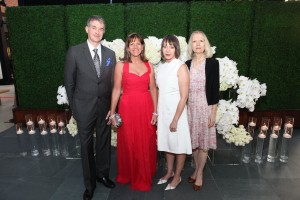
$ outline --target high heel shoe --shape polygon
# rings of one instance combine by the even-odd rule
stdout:
[[[171,184],[168,184],[166,188],[164,189],[167,190],[172,190],[176,189],[176,188],[181,182],[181,176],[180,179],[177,185],[175,186],[171,186]]]
[[[174,171],[173,174],[167,179],[161,179],[163,178],[159,179],[159,180],[157,184],[160,185],[161,184],[165,184],[168,180],[174,176]]]
[[[195,183],[196,179],[195,179],[190,176],[189,178],[188,176],[188,183]]]
[[[203,185],[202,183],[202,185],[198,185],[194,184],[193,187],[194,191],[197,191],[202,189]]]

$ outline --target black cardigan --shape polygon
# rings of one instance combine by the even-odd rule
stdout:
[[[206,58],[205,72],[206,78],[206,86],[205,84],[206,90],[206,96],[208,105],[213,105],[218,103],[219,101],[219,87],[220,83],[219,76],[219,61],[213,58]],[[190,69],[192,60],[189,60],[185,62],[189,69]]]

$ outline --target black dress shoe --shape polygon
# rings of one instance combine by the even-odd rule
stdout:
[[[90,192],[90,191],[86,189],[83,195],[83,200],[91,200],[93,196],[93,192]]]
[[[97,177],[97,181],[103,184],[105,187],[110,188],[114,188],[116,186],[114,182],[107,177],[103,177],[101,178]]]

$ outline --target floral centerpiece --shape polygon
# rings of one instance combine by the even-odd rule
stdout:
[[[220,100],[218,106],[216,122],[216,127],[219,134],[221,134],[227,143],[233,143],[237,146],[243,146],[248,143],[253,139],[243,126],[238,124],[239,118],[239,108],[247,108],[250,112],[254,112],[255,105],[260,96],[266,96],[267,87],[266,84],[260,84],[257,79],[252,80],[244,76],[238,76],[237,63],[227,57],[223,58],[215,58],[219,61],[220,77],[220,91],[225,91],[232,88],[237,90],[238,95],[236,100]],[[158,65],[161,60],[161,44],[162,40],[153,36],[150,36],[144,39],[145,43],[145,55],[154,66]],[[125,42],[120,39],[116,39],[111,42],[104,40],[100,43],[116,52],[116,60],[119,61],[124,55]],[[188,45],[185,37],[177,36],[180,44],[181,55],[180,58],[184,62],[189,59],[188,54]],[[64,86],[59,86],[57,98],[57,103],[61,105],[66,103],[68,106],[68,101]],[[67,126],[67,127],[71,135],[74,136],[78,133],[76,121],[72,116]],[[112,146],[117,146],[117,137],[116,130],[112,127]],[[212,47],[213,54],[215,54],[216,47]]]

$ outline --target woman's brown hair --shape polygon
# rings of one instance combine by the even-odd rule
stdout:
[[[143,37],[137,33],[132,33],[128,35],[125,43],[124,56],[124,58],[119,59],[125,62],[132,62],[131,60],[131,56],[129,51],[126,50],[129,48],[130,43],[136,40],[139,40],[143,47],[143,49],[140,55],[140,57],[143,62],[147,62],[148,60],[145,55],[145,43]]]
[[[168,35],[164,37],[161,44],[161,56],[164,61],[163,49],[164,45],[166,45],[168,42],[171,46],[172,44],[175,48],[175,58],[177,58],[177,60],[180,56],[180,46],[178,38],[174,35]]]

